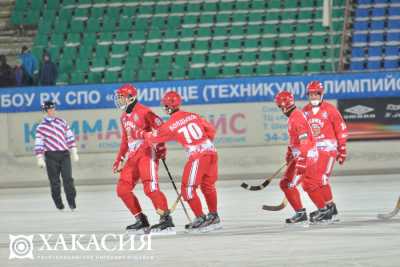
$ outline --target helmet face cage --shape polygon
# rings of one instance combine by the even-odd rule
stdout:
[[[136,90],[132,85],[128,84],[123,86],[117,90],[114,96],[114,102],[115,106],[119,109],[124,110],[128,107],[128,105],[132,103],[136,100],[137,94]]]
[[[275,101],[278,107],[285,113],[292,109],[295,105],[294,100],[294,98],[292,94],[286,91],[282,91],[275,97]]]
[[[319,106],[322,101],[323,97],[323,93],[324,89],[322,83],[319,81],[311,81],[307,86],[308,94],[310,102],[312,106]],[[310,96],[312,94],[318,94],[320,97],[320,99],[311,99]]]
[[[181,98],[179,94],[173,91],[170,91],[165,94],[161,102],[161,103],[164,107],[164,111],[165,110],[169,113],[179,108],[181,104]]]

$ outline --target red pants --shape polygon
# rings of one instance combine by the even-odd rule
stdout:
[[[333,201],[333,198],[329,179],[330,179],[334,164],[336,160],[336,151],[329,151],[331,152],[323,151],[319,151],[318,166],[318,175],[320,180],[321,178],[323,194],[325,202],[325,203],[329,203]]]
[[[217,153],[204,153],[198,157],[189,159],[184,168],[182,180],[181,190],[183,198],[187,201],[196,217],[203,215],[202,205],[196,191],[197,187],[199,186],[205,198],[209,212],[217,212],[217,194],[215,185],[218,175],[218,158]]]
[[[322,181],[318,173],[318,163],[308,164],[305,174],[301,176],[295,174],[295,168],[296,162],[294,159],[288,166],[283,177],[280,182],[280,186],[286,197],[293,208],[296,211],[303,208],[299,192],[297,188],[297,184],[301,184],[305,192],[306,192],[317,207],[318,208],[323,208],[325,205],[325,203],[322,191]]]
[[[150,198],[155,209],[166,211],[168,208],[167,200],[164,194],[160,191],[159,187],[158,166],[159,166],[158,162],[155,158],[154,151],[151,156],[140,152],[128,159],[120,174],[120,177],[117,186],[117,194],[122,200],[134,216],[142,212],[139,202],[137,198],[132,191],[140,178],[143,185],[145,194]]]

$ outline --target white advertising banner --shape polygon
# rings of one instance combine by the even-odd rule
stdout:
[[[255,146],[261,146],[287,143],[287,119],[276,106],[273,102],[261,102],[257,103],[228,104],[212,105],[196,105],[184,106],[183,109],[198,113],[209,121],[216,127],[217,131],[215,142],[218,147]],[[120,142],[120,136],[119,111],[114,109],[93,109],[91,110],[82,110],[58,111],[58,115],[67,120],[71,128],[76,135],[78,147],[81,152],[95,153],[104,152],[112,152],[118,150]],[[9,144],[12,151],[17,155],[27,155],[32,154],[35,136],[35,129],[42,119],[43,113],[19,113],[9,114]],[[162,111],[160,107],[152,109],[165,120],[169,119]],[[298,102],[299,107],[303,106],[305,102]],[[177,144],[171,144],[168,148],[174,148]]]

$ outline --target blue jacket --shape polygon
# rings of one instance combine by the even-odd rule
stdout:
[[[29,52],[26,52],[22,54],[18,57],[21,59],[23,68],[24,68],[27,73],[30,77],[33,77],[35,73],[38,69],[38,63],[36,58]]]

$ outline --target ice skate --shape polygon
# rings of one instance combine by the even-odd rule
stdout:
[[[211,211],[207,216],[205,221],[200,229],[200,232],[208,232],[220,229],[222,229],[222,226],[220,218],[216,212],[215,213],[211,213]]]
[[[314,217],[310,218],[310,222],[313,224],[328,223],[330,222],[332,217],[330,209],[326,207],[318,210]]]
[[[148,221],[147,216],[141,213],[142,214],[138,215],[137,221],[133,224],[126,227],[126,229],[129,233],[136,234],[147,234],[149,230],[150,225]]]
[[[172,217],[168,214],[170,213],[164,213],[166,214],[160,216],[160,222],[150,227],[149,232],[149,234],[154,235],[174,235],[176,234],[175,227],[174,222],[173,224]]]
[[[331,215],[331,221],[334,222],[339,222],[340,220],[338,214],[337,207],[336,209],[336,204],[332,202],[333,203],[328,204],[327,207],[330,211]]]
[[[188,224],[185,225],[185,232],[188,233],[199,233],[203,225],[206,221],[206,219],[207,219],[205,215],[201,215],[203,216],[196,217],[192,223]]]
[[[308,224],[308,220],[306,210],[304,207],[303,209],[297,210],[294,216],[290,218],[286,219],[286,224],[289,225],[300,225],[307,226]]]

